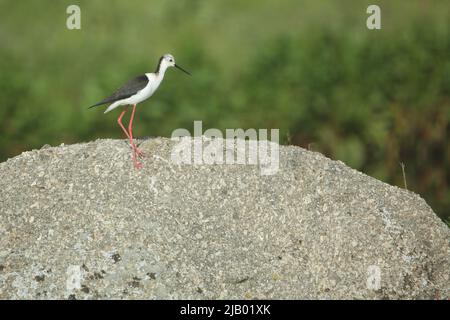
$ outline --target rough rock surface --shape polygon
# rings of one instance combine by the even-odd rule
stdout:
[[[49,298],[190,299],[244,299],[285,298],[302,299],[325,298],[363,299],[406,298],[444,299],[449,297],[450,249],[450,232],[421,198],[412,192],[386,184],[321,155],[296,147],[280,147],[280,170],[274,175],[262,175],[256,165],[175,165],[169,159],[174,142],[162,137],[142,142],[141,147],[146,154],[143,170],[134,170],[130,160],[130,149],[125,140],[103,140],[82,144],[44,148],[27,152],[0,164],[0,299]]]

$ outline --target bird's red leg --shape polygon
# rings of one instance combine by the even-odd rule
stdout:
[[[136,145],[135,147],[134,142],[130,137],[129,132],[126,130],[121,121],[124,115],[127,111],[128,109],[128,105],[125,110],[122,112],[117,121],[125,134],[130,141],[133,151],[137,150],[136,149]],[[142,151],[141,153],[139,149],[138,155],[142,155]]]
[[[142,151],[134,144],[133,138],[132,125],[133,123],[136,106],[135,104],[133,107],[132,113],[129,124],[128,131],[128,137],[129,137],[134,150],[138,156],[139,156],[143,157],[144,155]]]
[[[137,155],[141,156],[143,154],[142,153],[135,145],[133,140],[132,123],[133,125],[134,116],[136,108],[136,104],[134,104],[133,107],[131,117],[129,122],[128,131],[130,142],[133,148],[133,159],[134,165],[136,168],[140,168],[143,166],[142,165],[136,158]]]
[[[125,113],[127,112],[128,108],[127,106],[125,109],[120,115],[117,120],[118,123],[129,140],[130,138],[130,137],[127,130],[125,128],[122,123],[122,119]]]
[[[133,150],[133,162],[136,168],[142,166],[136,161],[136,157],[135,152],[136,154],[136,148],[133,141],[125,127],[123,126],[122,121],[123,116],[124,116],[128,109],[128,107],[126,107],[126,108],[120,115],[117,120],[118,123],[125,134],[129,140],[132,148]]]

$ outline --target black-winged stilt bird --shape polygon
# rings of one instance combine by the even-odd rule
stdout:
[[[141,168],[142,164],[137,160],[137,156],[143,156],[143,154],[136,146],[133,140],[133,135],[132,126],[136,108],[136,105],[152,96],[162,81],[166,70],[170,67],[175,67],[190,75],[191,74],[176,64],[174,57],[170,54],[165,54],[160,59],[156,71],[153,73],[146,73],[135,78],[129,81],[113,93],[113,94],[99,102],[89,107],[90,108],[109,103],[111,103],[104,113],[106,113],[120,106],[126,106],[118,118],[117,121],[130,142],[132,149],[132,155],[133,163],[136,168]],[[122,118],[128,109],[128,105],[133,105],[132,113],[130,119],[127,132],[122,123]]]

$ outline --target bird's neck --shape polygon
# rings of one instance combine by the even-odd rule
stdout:
[[[156,73],[156,75],[157,77],[162,79],[163,78],[168,67],[167,65],[163,64],[161,65],[160,65]]]
[[[164,65],[161,65],[158,71],[158,73],[162,75],[163,77],[168,67],[166,64],[162,64]]]

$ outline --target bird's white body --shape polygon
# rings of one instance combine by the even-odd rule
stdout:
[[[106,113],[122,105],[133,105],[132,111],[128,126],[128,130],[123,126],[122,119],[127,110],[127,108],[123,110],[117,120],[118,123],[130,142],[133,152],[133,163],[136,168],[141,168],[142,164],[136,158],[143,156],[142,150],[141,152],[134,142],[132,126],[137,104],[151,97],[158,88],[164,78],[165,72],[169,67],[175,67],[189,75],[191,74],[175,63],[175,60],[173,56],[169,54],[165,54],[160,59],[156,71],[153,73],[146,73],[130,80],[108,97],[89,107],[90,108],[112,103],[108,107],[105,112]]]
[[[164,77],[165,69],[161,69],[159,73],[155,74],[156,73],[147,73],[145,74],[149,80],[149,81],[146,87],[139,91],[134,95],[128,98],[116,101],[107,108],[104,113],[106,113],[120,106],[125,105],[134,105],[146,100],[147,99],[152,96],[159,86],[162,81]]]
[[[156,72],[152,73],[145,73],[145,76],[140,76],[130,81],[125,85],[117,90],[111,97],[107,98],[90,107],[93,107],[104,104],[108,102],[115,101],[104,111],[106,113],[122,105],[135,105],[151,97],[163,80],[167,68],[171,67],[175,67],[190,75],[191,74],[176,64],[173,56],[169,54],[166,54],[160,58]],[[141,86],[143,79],[146,83],[144,87]],[[119,100],[116,100],[116,96],[119,96]],[[120,99],[120,97],[125,97],[127,98]],[[146,76],[147,80],[144,80]]]

